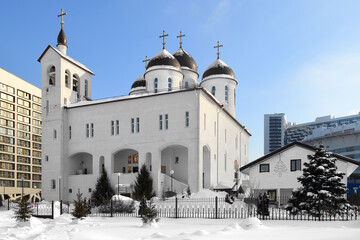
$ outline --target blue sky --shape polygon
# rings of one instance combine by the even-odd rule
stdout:
[[[234,71],[239,84],[237,88],[237,118],[253,135],[250,140],[250,161],[263,155],[263,114],[268,113],[285,112],[288,121],[301,123],[312,121],[318,116],[329,115],[342,116],[358,112],[360,108],[359,94],[360,86],[360,1],[303,0],[295,1],[266,0],[178,1],[65,1],[10,1],[2,0],[0,4],[0,67],[35,85],[40,87],[40,64],[36,61],[48,44],[55,46],[61,20],[57,17],[63,7],[68,14],[64,19],[64,28],[68,41],[68,55],[86,65],[96,74],[93,79],[93,98],[97,99],[128,94],[133,81],[143,73],[145,56],[152,57],[162,49],[160,36],[163,29],[170,35],[167,39],[166,49],[173,54],[179,47],[177,36],[180,30],[187,35],[182,42],[184,49],[192,55],[198,65],[200,78],[205,70],[216,58],[216,51],[213,47],[218,40],[223,46],[220,56]]]

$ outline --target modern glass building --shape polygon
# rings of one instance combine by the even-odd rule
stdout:
[[[276,113],[274,114],[265,114],[264,117],[264,154],[267,154],[284,146],[285,133],[287,126],[285,113]]]
[[[22,193],[29,197],[31,201],[39,200],[41,187],[41,161],[42,147],[41,140],[42,136],[41,127],[42,123],[41,116],[41,90],[27,82],[8,72],[0,68],[0,199],[3,200],[9,198],[13,200],[21,197]]]

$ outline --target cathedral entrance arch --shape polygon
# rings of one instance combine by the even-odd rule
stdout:
[[[172,177],[176,180],[181,182],[185,184],[188,184],[188,148],[181,145],[172,145],[167,147],[161,151],[161,173],[165,174],[166,175],[171,176],[171,171],[173,171]]]
[[[139,171],[139,156],[138,151],[137,151],[133,149],[123,149],[118,151],[113,154],[113,173],[124,173],[122,174],[131,173],[135,173]]]
[[[81,153],[76,153],[70,156],[69,159],[69,175],[74,175],[89,174],[93,174],[93,157],[91,154],[84,152],[79,152]]]
[[[203,188],[210,188],[211,183],[210,174],[211,176],[211,172],[210,155],[211,157],[210,149],[207,145],[203,146],[203,166],[202,181]]]

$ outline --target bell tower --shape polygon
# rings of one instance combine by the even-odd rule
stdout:
[[[66,195],[61,193],[66,190],[67,180],[67,146],[69,138],[69,127],[67,121],[67,112],[65,108],[67,105],[91,99],[91,82],[93,73],[83,65],[66,55],[68,47],[63,25],[63,16],[68,15],[61,9],[61,14],[57,16],[61,18],[61,28],[57,40],[57,49],[49,45],[42,54],[38,60],[41,64],[42,88],[42,140],[43,144],[42,159],[42,196],[47,200],[68,200],[61,197]]]

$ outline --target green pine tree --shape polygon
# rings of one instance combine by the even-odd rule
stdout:
[[[141,213],[141,218],[143,223],[145,224],[149,223],[158,222],[159,220],[158,216],[158,212],[157,212],[155,204],[154,205],[152,198],[151,200],[147,202],[145,200],[145,205],[144,205],[142,210]]]
[[[89,213],[89,206],[88,206],[86,198],[84,199],[82,199],[82,192],[81,194],[80,191],[77,194],[77,200],[74,200],[74,205],[75,207],[72,213],[71,213],[74,217],[78,219],[82,219],[88,215]]]
[[[108,202],[114,194],[115,194],[113,189],[111,186],[110,181],[108,177],[107,173],[105,169],[104,168],[102,174],[97,180],[97,181],[94,192],[92,194],[91,199],[92,197],[92,202],[95,206],[99,206],[100,205]]]
[[[138,175],[136,180],[133,194],[133,198],[136,200],[141,200],[144,195],[148,200],[155,196],[155,194],[153,191],[153,187],[152,185],[153,181],[147,168],[145,164],[143,164]]]
[[[346,212],[350,206],[345,198],[345,196],[348,190],[345,184],[341,182],[345,174],[338,171],[335,163],[337,159],[330,153],[326,151],[321,144],[314,155],[308,155],[309,162],[304,164],[303,175],[297,178],[302,186],[294,191],[289,201],[292,205],[293,209],[291,210],[294,212],[304,210],[312,215],[320,218],[321,215],[325,213],[333,214],[337,213],[340,214]]]
[[[16,208],[14,213],[15,215],[16,220],[20,222],[27,222],[31,217],[32,212],[33,214],[31,207],[30,209],[26,199],[23,196],[18,204],[18,207]]]

